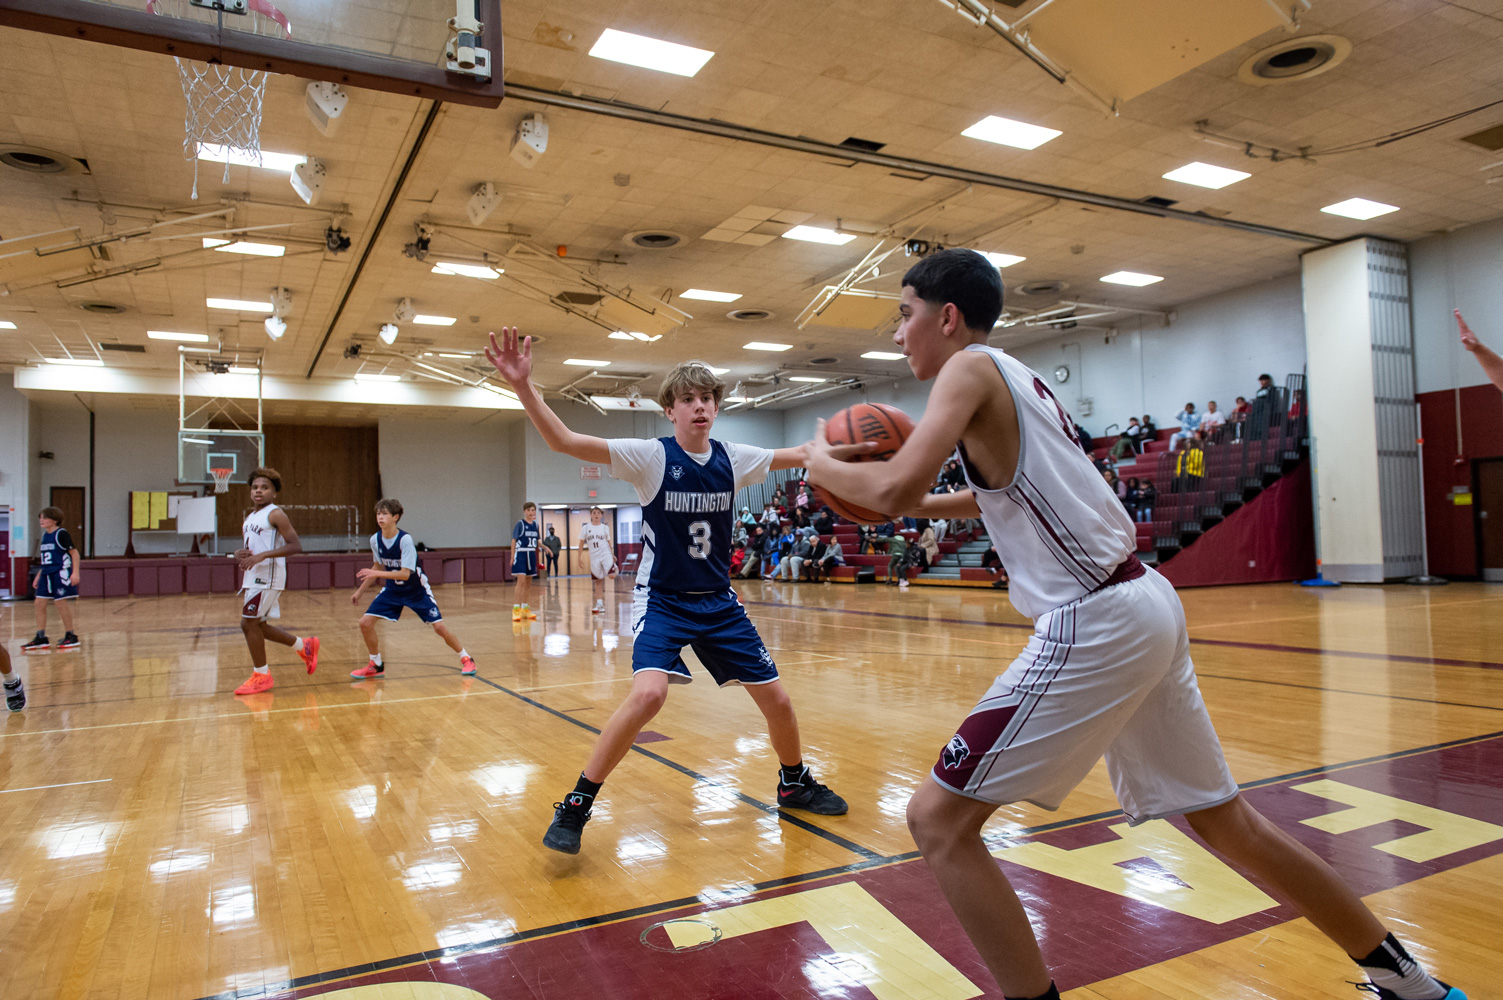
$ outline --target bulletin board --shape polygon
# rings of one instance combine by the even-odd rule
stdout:
[[[186,502],[200,499],[195,491],[130,491],[128,499],[128,538],[125,555],[135,557],[134,541],[136,534],[163,533],[182,534],[183,530],[179,525],[180,506]],[[192,524],[187,529],[192,533]]]

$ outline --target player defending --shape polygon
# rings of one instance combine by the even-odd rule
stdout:
[[[293,648],[304,662],[310,675],[316,669],[319,641],[317,637],[300,638],[270,624],[269,619],[280,618],[279,598],[286,585],[286,556],[302,552],[301,543],[286,514],[274,501],[282,488],[280,474],[273,468],[257,468],[247,479],[253,509],[243,522],[244,547],[234,554],[243,572],[241,624],[253,664],[253,675],[233,693],[237,695],[249,695],[271,690],[274,685],[268,668],[265,646],[267,639]]]
[[[636,736],[664,705],[670,683],[689,683],[692,678],[680,652],[689,645],[718,685],[743,684],[767,721],[770,739],[781,765],[778,786],[779,806],[836,816],[848,811],[845,801],[816,780],[802,759],[797,719],[772,659],[728,582],[735,490],[749,483],[762,481],[770,470],[802,466],[802,448],[770,450],[712,440],[709,435],[726,386],[699,361],[681,363],[666,377],[658,398],[675,434],[655,440],[598,438],[570,431],[531,385],[531,338],[520,341],[515,328],[503,330],[501,344],[492,333],[486,356],[518,395],[530,419],[550,448],[588,462],[611,465],[611,475],[634,485],[643,506],[644,552],[633,595],[632,689],[604,728],[574,790],[558,804],[543,843],[552,849],[571,854],[579,852],[582,831],[603,782],[631,748]]]
[[[60,651],[79,649],[80,641],[73,632],[72,607],[68,602],[76,599],[80,573],[80,555],[66,529],[61,526],[64,515],[60,508],[49,506],[40,511],[39,521],[42,537],[39,547],[40,567],[33,581],[37,629],[34,639],[22,646],[23,653],[50,652],[51,644],[46,634],[47,603],[55,603],[66,634],[56,647]]]
[[[528,501],[523,506],[522,519],[517,522],[513,531],[513,546],[514,556],[512,570],[515,579],[513,614],[513,621],[535,620],[537,616],[528,605],[532,578],[538,577],[538,550],[540,542],[539,529],[536,523],[537,509],[535,503]]]
[[[582,528],[579,548],[582,554],[588,553],[594,603],[592,607],[592,613],[603,614],[606,610],[604,601],[606,580],[616,575],[617,567],[610,529],[603,524],[603,510],[597,506],[590,509],[590,523]]]
[[[460,657],[461,674],[474,675],[477,667],[464,647],[443,622],[428,582],[418,565],[416,548],[411,535],[397,527],[404,509],[398,500],[387,498],[379,501],[375,507],[378,530],[370,540],[375,565],[357,572],[360,583],[350,600],[357,606],[363,593],[373,580],[383,580],[382,588],[361,617],[360,630],[371,657],[367,665],[351,672],[351,676],[362,679],[384,677],[384,665],[378,642],[377,620],[397,621],[404,608],[410,608],[440,636]]]
[[[1247,804],[1229,772],[1196,682],[1183,611],[1171,584],[1137,560],[1132,522],[1078,444],[1069,417],[1037,374],[985,342],[1003,306],[998,269],[976,252],[956,249],[934,253],[904,275],[896,342],[919,380],[935,380],[923,417],[903,448],[885,465],[846,464],[825,442],[822,425],[805,449],[811,478],[836,494],[882,510],[929,517],[981,517],[1009,572],[1011,603],[1036,622],[1028,645],[964,721],[907,807],[909,828],[951,906],[1008,998],[1059,998],[1023,906],[981,838],[982,826],[1002,804],[1026,801],[1054,810],[1104,753],[1121,807],[1132,822],[1183,814],[1194,831],[1217,852],[1277,890],[1358,963],[1381,1000],[1464,1000],[1463,994],[1430,977],[1327,864]],[[926,494],[938,470],[953,451],[962,463],[969,489],[951,494]]]

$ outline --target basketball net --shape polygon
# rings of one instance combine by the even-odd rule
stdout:
[[[229,483],[233,470],[229,468],[212,468],[209,470],[213,478],[215,494],[223,494],[227,492]]]
[[[186,101],[184,157],[194,163],[193,200],[198,198],[198,160],[201,146],[220,147],[225,155],[224,179],[227,183],[231,161],[262,163],[259,135],[267,72],[200,62],[175,57]],[[248,0],[248,11],[247,16],[253,33],[289,39],[292,35],[288,17],[266,0]],[[150,0],[146,9],[153,14],[189,19],[193,9],[188,0]]]

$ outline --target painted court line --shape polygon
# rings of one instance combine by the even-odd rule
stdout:
[[[37,790],[41,790],[92,784],[112,782],[113,778],[104,778],[85,781],[71,782],[11,789],[0,789],[0,794]]]

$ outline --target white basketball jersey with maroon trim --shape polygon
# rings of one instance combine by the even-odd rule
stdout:
[[[986,353],[994,360],[1015,401],[1020,433],[1018,466],[1012,483],[999,489],[978,480],[961,447],[957,453],[987,529],[1009,576],[1009,600],[1019,612],[1034,619],[1100,589],[1136,550],[1135,527],[1120,501],[1080,446],[1069,417],[1040,376],[1000,350],[973,343],[966,350]]]
[[[245,546],[253,555],[271,551],[283,545],[282,535],[269,521],[271,512],[278,509],[276,504],[270,504],[247,515],[243,523],[243,535]],[[276,557],[258,563],[243,574],[242,590],[268,589],[281,590],[286,588],[286,557]]]

